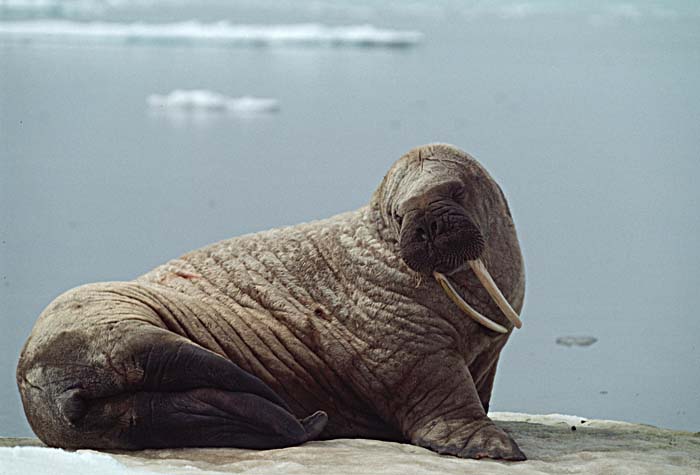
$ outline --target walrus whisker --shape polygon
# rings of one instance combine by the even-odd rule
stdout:
[[[468,304],[459,294],[446,276],[439,272],[435,271],[433,274],[436,279],[450,299],[463,311],[470,317],[478,323],[490,329],[499,333],[508,333],[507,329],[501,325],[482,315]]]
[[[518,315],[504,296],[490,275],[482,261],[479,258],[474,260],[468,260],[469,264],[479,280],[497,305],[508,319],[513,323],[516,328],[522,328],[522,323]]]

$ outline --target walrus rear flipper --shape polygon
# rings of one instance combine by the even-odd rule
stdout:
[[[73,448],[136,449],[174,447],[233,447],[263,449],[296,445],[317,437],[328,419],[322,411],[298,421],[280,397],[260,380],[224,358],[189,342],[174,342],[170,333],[159,329],[152,329],[164,334],[145,351],[133,353],[131,362],[136,368],[124,368],[124,374],[143,374],[139,381],[127,382],[125,389],[115,394],[103,394],[110,385],[102,385],[97,373],[105,373],[86,366],[76,365],[81,374],[80,378],[64,377],[64,381],[71,381],[71,387],[53,398],[53,406],[58,405],[58,411],[37,411],[35,398],[23,398],[29,419],[38,436],[50,445]],[[48,391],[34,395],[42,399],[54,391]],[[49,421],[36,419],[45,419],[47,412],[53,412]]]
[[[140,392],[87,401],[87,410],[75,427],[87,434],[92,434],[91,441],[82,442],[81,447],[104,448],[105,442],[112,448],[135,449],[177,447],[234,447],[256,449],[278,448],[302,443],[310,439],[302,421],[297,420],[290,412],[254,394],[228,391],[215,388],[200,388],[179,392]]]
[[[317,437],[325,426],[327,416],[320,411],[302,420],[297,419],[285,402],[264,382],[224,357],[160,326],[143,304],[102,290],[101,286],[93,285],[58,299],[58,303],[49,308],[22,352],[17,373],[17,379],[25,410],[32,429],[48,445],[69,448],[130,449],[194,446],[257,448],[273,448],[299,444]],[[95,324],[70,327],[71,310],[80,309],[83,319],[95,318]],[[64,328],[46,338],[42,332],[44,323]],[[109,314],[105,314],[105,301],[109,306]]]
[[[141,390],[104,397],[96,397],[84,389],[70,389],[57,399],[59,410],[74,429],[86,436],[78,438],[80,447],[133,449],[175,447],[235,447],[257,449],[268,449],[300,444],[319,435],[327,419],[324,413],[319,412],[300,421],[289,410],[285,403],[263,382],[222,357],[190,343],[165,344],[152,347],[147,353],[135,356],[135,361],[143,361],[144,377],[140,384]]]

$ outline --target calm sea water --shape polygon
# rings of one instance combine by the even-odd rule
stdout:
[[[53,10],[0,8],[2,22],[50,17],[123,21],[229,20],[233,23],[291,23],[313,21],[334,25],[371,23],[378,27],[421,31],[424,41],[407,48],[314,47],[220,47],[133,42],[128,44],[0,39],[0,436],[30,435],[13,378],[18,353],[39,312],[59,293],[85,282],[130,279],[181,253],[234,235],[328,216],[364,205],[392,162],[413,146],[436,141],[455,143],[480,159],[501,184],[510,202],[526,258],[528,285],[523,329],[515,333],[501,358],[492,410],[576,414],[587,417],[625,420],[700,431],[700,325],[696,304],[700,278],[698,175],[700,165],[700,12],[692,3],[619,5],[597,2],[583,9],[570,5],[556,9],[535,3],[479,8],[444,3],[243,3],[235,7],[209,2],[198,8],[170,2],[103,10],[56,2]],[[197,87],[233,96],[254,95],[279,99],[279,113],[244,117],[221,114],[168,114],[148,112],[147,95]],[[554,344],[557,336],[588,335],[599,338],[593,346],[568,348]]]

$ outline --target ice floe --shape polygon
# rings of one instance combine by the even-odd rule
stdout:
[[[177,89],[166,95],[152,94],[147,97],[147,103],[151,108],[168,111],[172,110],[176,112],[196,111],[215,112],[220,111],[241,114],[251,114],[275,112],[279,109],[279,103],[276,99],[246,96],[236,98],[207,90],[181,90]]]
[[[571,347],[573,346],[586,347],[591,345],[597,342],[597,338],[590,336],[564,336],[556,338],[556,344],[563,346]]]
[[[52,474],[91,475],[95,474],[106,475],[118,475],[126,473],[145,473],[140,471],[131,471],[122,463],[109,454],[105,454],[94,451],[83,451],[73,452],[54,448],[21,446],[17,447],[0,448],[0,472],[4,475],[27,474],[25,475]]]
[[[296,447],[275,450],[259,451],[236,449],[174,449],[108,453],[89,450],[69,451],[26,445],[37,442],[25,441],[16,447],[0,447],[0,472],[4,475],[27,475],[48,473],[77,475],[98,473],[108,475],[120,473],[149,474],[219,474],[223,473],[311,475],[320,474],[384,475],[473,474],[485,475],[506,474],[537,475],[546,474],[633,474],[700,475],[700,435],[687,432],[674,431],[630,423],[597,420],[556,414],[545,415],[493,412],[489,416],[514,437],[528,457],[528,461],[512,463],[483,460],[467,460],[449,456],[441,456],[429,450],[411,445],[362,439],[346,439],[312,442]],[[17,445],[10,440],[0,439],[0,446]]]
[[[419,31],[383,29],[370,25],[331,26],[320,24],[243,25],[222,21],[207,23],[194,20],[174,23],[152,23],[84,22],[61,20],[33,20],[25,21],[0,22],[0,38],[28,41],[126,43],[197,44],[208,44],[228,46],[256,46],[279,45],[387,47],[403,47],[415,45],[423,38]]]

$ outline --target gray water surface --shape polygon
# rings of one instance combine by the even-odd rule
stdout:
[[[235,235],[320,218],[363,205],[395,159],[414,146],[436,141],[453,143],[475,155],[499,181],[509,199],[526,260],[528,285],[523,329],[515,332],[501,358],[492,404],[492,410],[575,414],[592,418],[616,419],[700,431],[700,322],[696,308],[700,267],[697,177],[700,173],[700,15],[611,17],[607,22],[582,13],[503,17],[401,12],[375,17],[369,11],[245,11],[241,21],[322,21],[340,24],[368,21],[383,27],[419,30],[425,40],[414,48],[318,48],[312,47],[226,48],[143,44],[111,45],[0,41],[0,424],[2,436],[29,436],[13,376],[18,353],[40,311],[61,292],[86,282],[130,279],[183,252]],[[154,113],[145,106],[149,94],[198,87],[234,96],[254,95],[279,99],[280,113],[248,117],[214,114],[195,116]],[[569,348],[554,344],[558,336],[596,336],[595,345]]]

